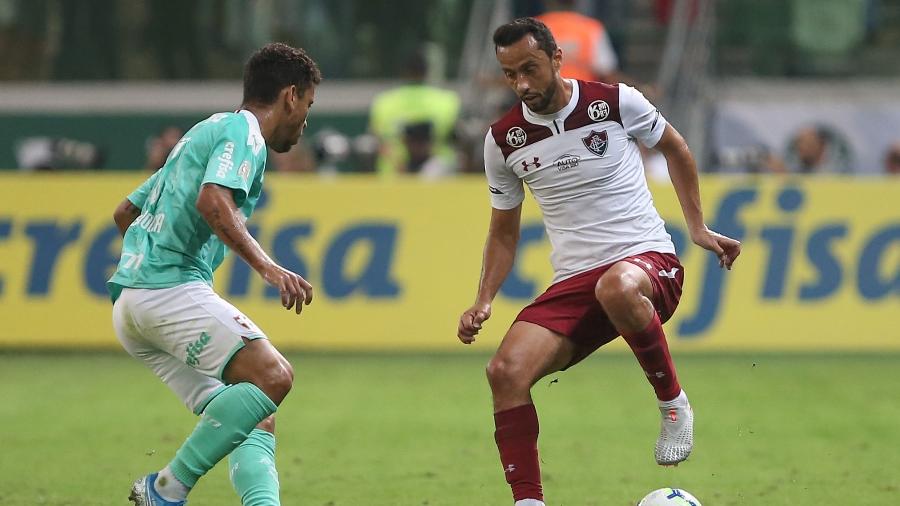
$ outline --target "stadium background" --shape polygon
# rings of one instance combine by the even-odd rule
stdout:
[[[303,147],[270,163],[265,202],[253,217],[253,232],[278,261],[302,273],[317,287],[317,301],[299,318],[287,316],[247,267],[232,258],[217,273],[216,288],[254,319],[291,358],[314,394],[298,393],[286,415],[306,437],[282,472],[297,478],[284,486],[286,504],[306,497],[311,504],[447,504],[460,485],[429,467],[427,449],[403,442],[405,427],[426,427],[420,438],[457,448],[461,439],[472,445],[461,461],[485,472],[467,476],[469,504],[488,504],[507,500],[489,435],[488,391],[480,370],[514,314],[550,282],[549,250],[534,202],[526,202],[520,255],[478,346],[463,348],[455,339],[456,318],[474,296],[489,206],[478,155],[485,127],[508,98],[500,87],[489,39],[491,28],[516,15],[539,13],[545,2],[457,0],[411,1],[32,1],[0,0],[0,189],[0,390],[4,456],[0,468],[0,504],[120,504],[90,491],[58,464],[46,467],[49,451],[60,464],[95,447],[93,475],[113,497],[131,478],[117,463],[136,474],[162,461],[191,423],[184,416],[132,443],[158,446],[160,455],[126,454],[83,436],[85,414],[105,432],[118,416],[122,439],[147,429],[140,416],[120,417],[136,391],[154,400],[138,411],[158,417],[177,410],[168,393],[120,350],[109,325],[109,303],[102,285],[115,264],[119,241],[110,217],[113,207],[148,174],[149,147],[165,126],[185,127],[239,103],[241,63],[253,49],[273,39],[304,46],[320,63],[324,74]],[[678,483],[713,504],[823,504],[828,486],[865,487],[864,495],[848,504],[875,504],[896,496],[898,457],[884,449],[898,446],[896,392],[900,337],[895,324],[900,294],[900,178],[889,173],[894,148],[900,169],[900,6],[897,0],[671,1],[576,1],[578,10],[605,21],[623,76],[641,85],[688,140],[700,163],[703,204],[710,227],[743,240],[744,252],[732,273],[717,270],[714,258],[688,243],[674,192],[663,175],[648,173],[655,199],[687,268],[685,295],[666,333],[708,425],[699,434],[702,452],[678,474],[649,469],[643,451],[653,436],[644,401],[647,393],[625,348],[618,342],[553,387],[535,395],[549,406],[541,447],[574,449],[561,469],[548,465],[550,495],[565,504],[629,504],[654,487]],[[403,84],[404,62],[415,52],[428,62],[427,82],[455,92],[462,103],[455,136],[458,167],[439,179],[376,172],[368,108],[378,95]],[[811,127],[827,133],[831,167],[805,173],[795,168],[800,131]],[[373,422],[369,438],[349,450],[373,475],[330,453],[354,431],[347,421],[363,409]],[[199,504],[233,504],[225,478],[217,474],[201,493]],[[445,397],[450,407],[427,404],[436,418],[424,420],[402,408],[411,399]],[[648,431],[612,445],[609,429],[631,433],[630,419],[641,419]],[[612,477],[588,487],[574,478],[596,466]],[[608,415],[624,419],[593,433],[582,424]],[[597,434],[595,447],[577,440],[577,432]],[[398,462],[367,456],[399,451]],[[407,466],[427,468],[420,476],[403,474]],[[449,418],[469,430],[446,431]],[[336,477],[343,465],[357,481]],[[606,385],[599,396],[590,393],[597,380]],[[373,383],[365,400],[355,391]]]

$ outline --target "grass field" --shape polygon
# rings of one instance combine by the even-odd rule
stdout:
[[[652,393],[630,355],[602,352],[577,367],[535,386],[535,399],[541,418],[541,445],[547,505],[632,505],[649,490],[673,484],[693,492],[706,506],[755,505],[894,504],[900,494],[900,355],[678,355],[681,378],[692,400],[697,418],[695,453],[688,462],[672,470],[657,467],[651,454],[659,425]],[[482,370],[488,356],[403,354],[290,354],[298,375],[295,388],[278,414],[278,457],[284,505],[502,505],[511,503],[494,445],[489,393]],[[148,370],[122,353],[21,353],[0,352],[0,503],[4,506],[124,505],[131,480],[164,465],[196,421]],[[239,505],[221,464],[196,486],[190,505]]]

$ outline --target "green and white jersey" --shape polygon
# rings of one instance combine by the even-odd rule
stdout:
[[[164,166],[126,198],[142,211],[128,229],[123,240],[122,254],[116,271],[106,284],[114,302],[124,287],[139,288],[165,288],[200,280],[211,285],[213,272],[222,262],[227,249],[197,210],[195,205],[201,186],[208,182],[232,189],[235,202],[245,217],[249,218],[258,200],[262,185],[267,151],[256,117],[247,110],[234,113],[217,113],[192,127],[173,149]]]

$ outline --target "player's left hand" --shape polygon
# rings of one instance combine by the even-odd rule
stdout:
[[[719,259],[719,266],[731,270],[733,264],[741,252],[741,242],[713,231],[704,226],[702,230],[691,233],[692,241],[699,246],[716,254]]]

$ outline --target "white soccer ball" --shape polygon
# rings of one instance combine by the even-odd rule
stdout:
[[[701,506],[701,502],[689,493],[683,490],[675,488],[662,488],[654,491],[645,496],[636,506]]]

